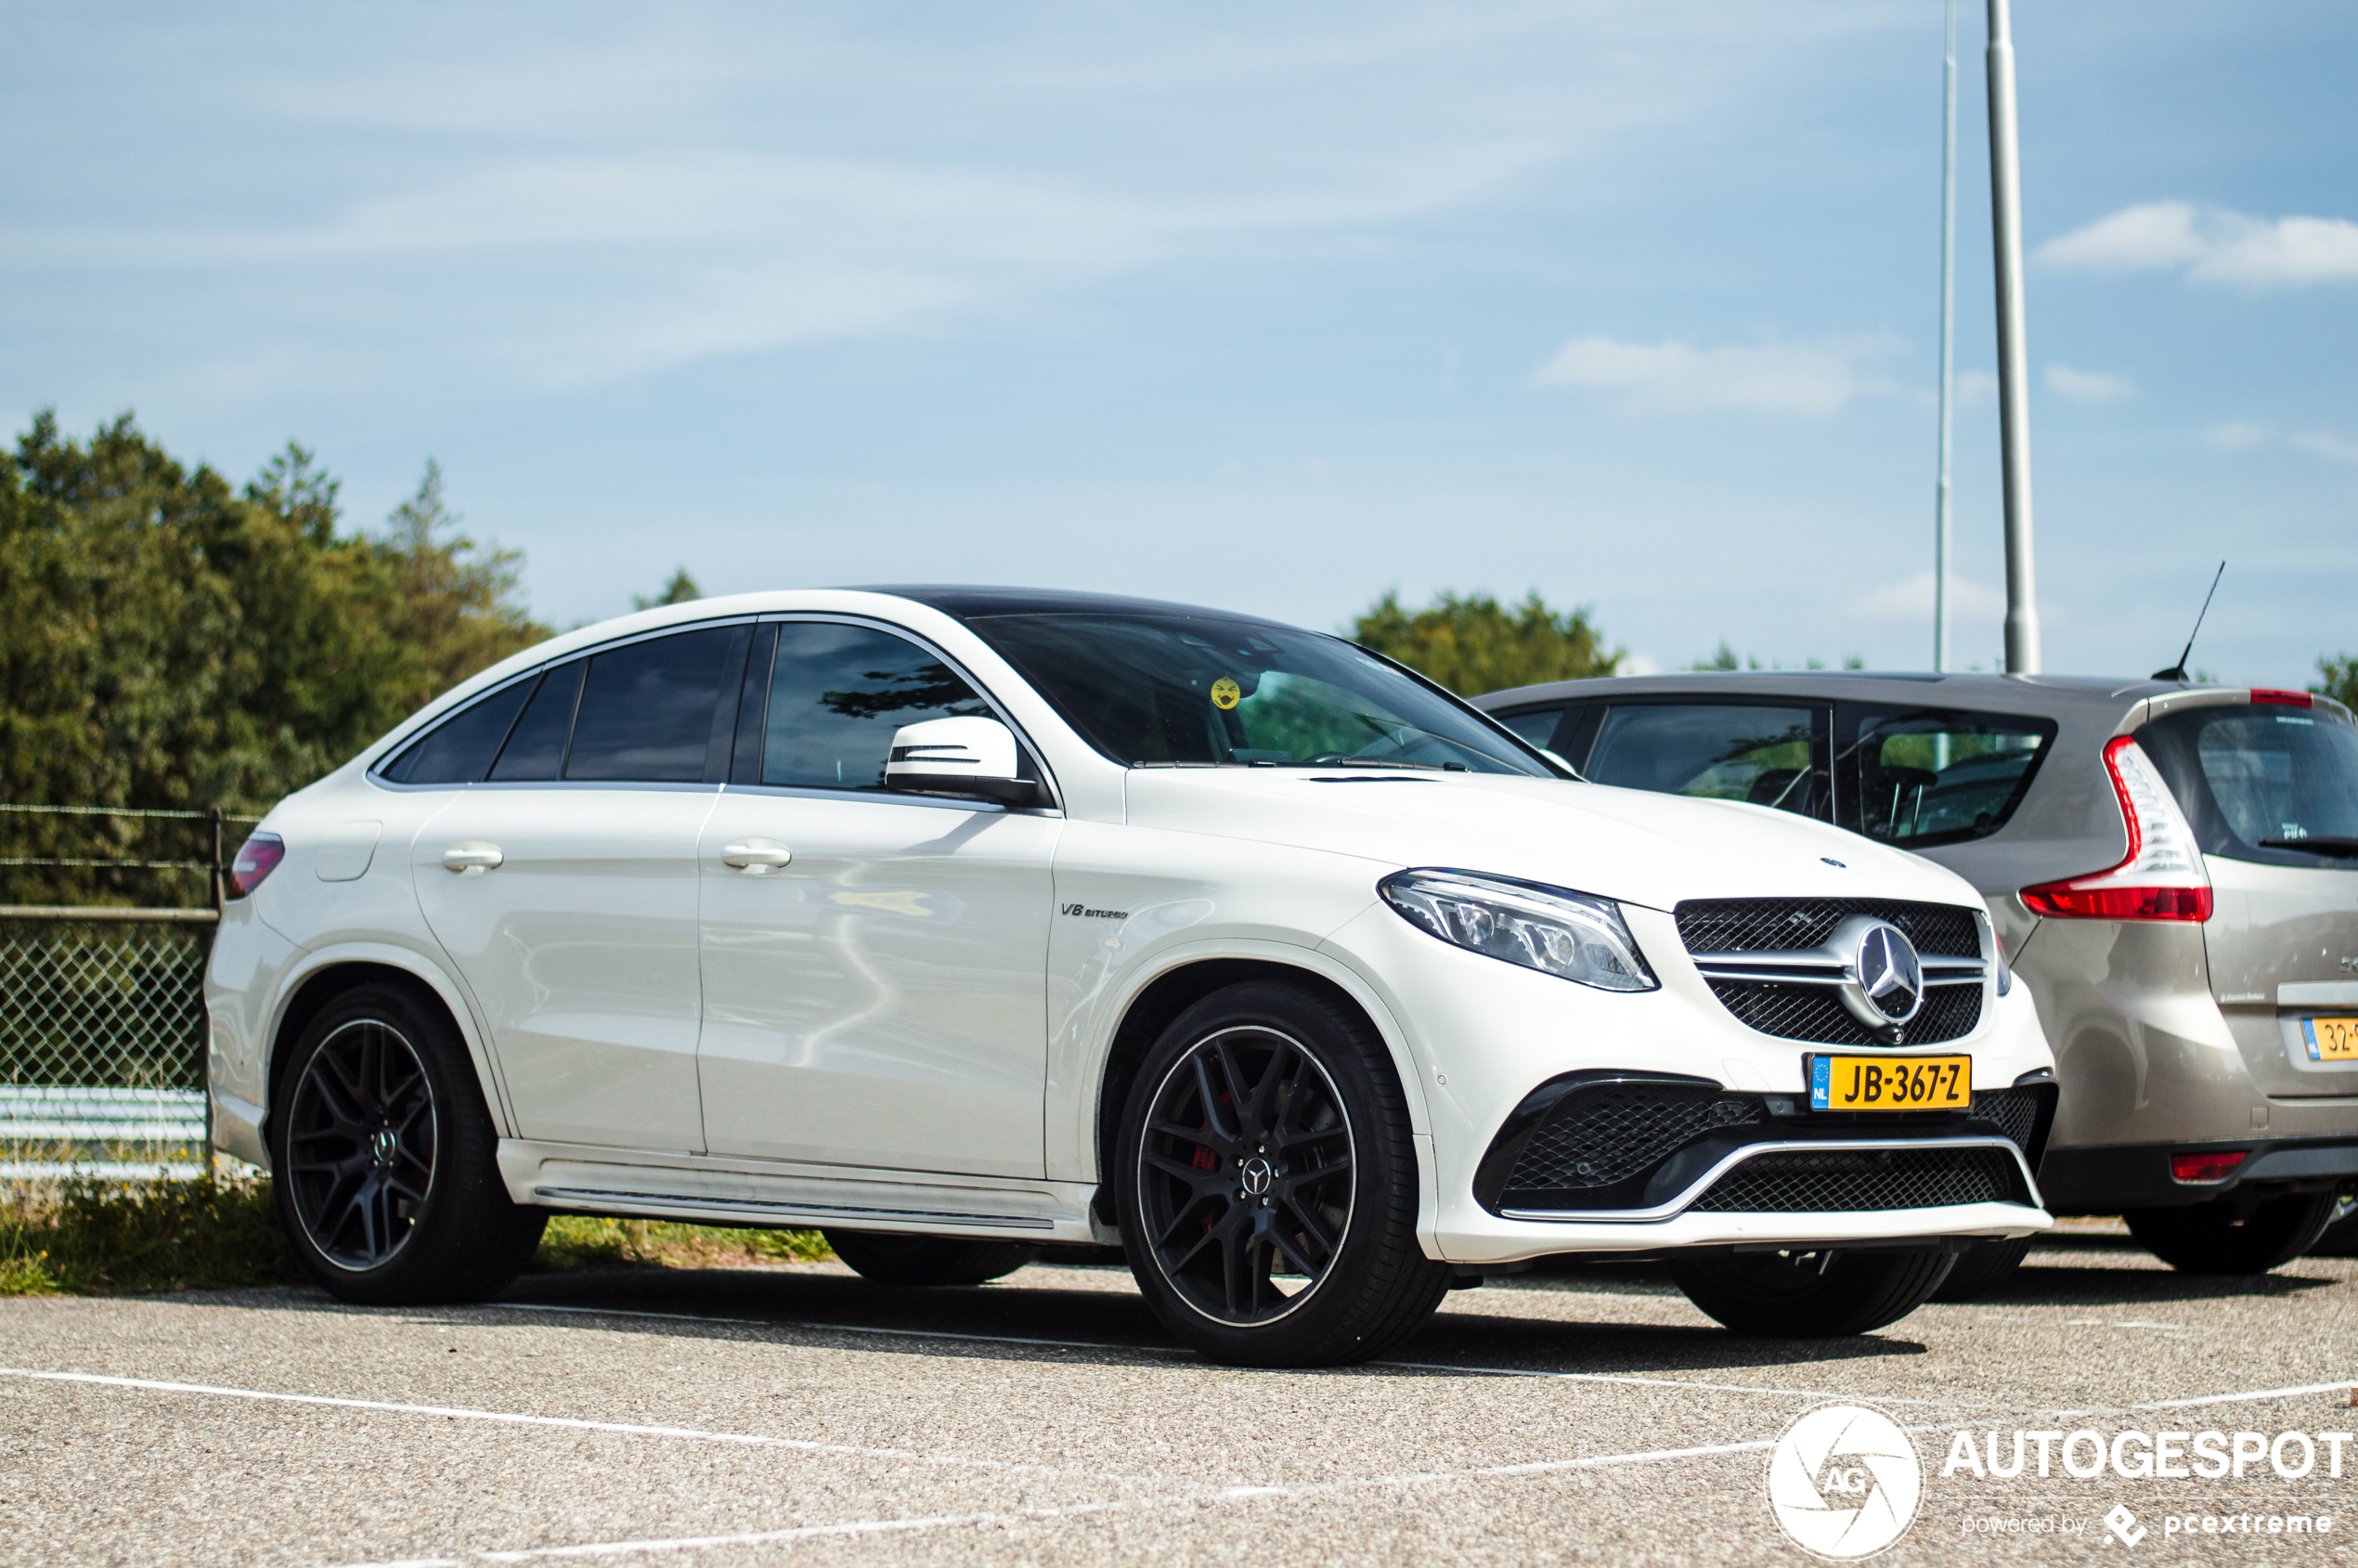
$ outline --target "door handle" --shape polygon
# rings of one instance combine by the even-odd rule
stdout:
[[[730,843],[722,849],[722,859],[725,864],[752,875],[768,875],[790,863],[793,855],[787,847],[769,838],[752,837]]]
[[[455,874],[469,875],[495,869],[503,863],[504,854],[497,845],[479,840],[465,840],[451,845],[443,852],[442,862],[446,869]]]

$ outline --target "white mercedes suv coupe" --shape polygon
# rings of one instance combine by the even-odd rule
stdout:
[[[821,1228],[854,1270],[897,1285],[968,1285],[1012,1271],[1044,1244],[1120,1242],[1158,1316],[1206,1356],[1244,1365],[1317,1365],[1370,1357],[1416,1330],[1447,1290],[1563,1253],[1660,1257],[1700,1308],[1740,1332],[1829,1336],[1882,1327],[1926,1300],[1966,1242],[2047,1227],[2034,1174],[2054,1104],[2051,1055],[1972,887],[1932,862],[1779,810],[1590,784],[1437,686],[1348,641],[1238,615],[1105,596],[997,589],[913,588],[758,593],[654,610],[565,634],[474,678],[273,812],[242,848],[207,980],[215,1142],[269,1170],[294,1250],[337,1296],[378,1303],[483,1297],[508,1284],[552,1211]]]

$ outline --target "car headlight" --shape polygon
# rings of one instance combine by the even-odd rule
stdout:
[[[1570,890],[1466,872],[1440,869],[1412,869],[1392,874],[1378,884],[1380,895],[1397,913],[1439,939],[1486,955],[1594,987],[1619,991],[1647,991],[1658,986],[1614,902]]]

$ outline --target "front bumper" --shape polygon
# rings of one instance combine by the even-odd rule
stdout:
[[[1769,1100],[1806,1100],[1805,1056],[1827,1046],[1768,1035],[1739,1022],[1684,956],[1683,941],[1671,914],[1626,904],[1623,912],[1663,984],[1658,991],[1608,994],[1439,943],[1387,909],[1371,910],[1331,936],[1325,946],[1362,975],[1407,1035],[1406,1078],[1422,1081],[1420,1240],[1428,1256],[1458,1264],[1505,1263],[1565,1252],[1646,1252],[1695,1247],[1863,1245],[1946,1237],[2011,1237],[2047,1229],[2053,1223],[2032,1186],[2025,1201],[1976,1200],[1908,1207],[1759,1212],[1689,1208],[1652,1220],[1508,1217],[1524,1203],[1485,1202],[1483,1163],[1535,1087],[1575,1074],[1679,1078],[1730,1095],[1757,1097],[1771,1125],[1756,1131],[1786,1141],[1828,1135],[1827,1122],[1768,1108]],[[1972,1056],[1975,1091],[2005,1091],[2053,1065],[2028,997],[2020,990],[1989,998],[1978,1028],[1937,1050]],[[1933,1140],[1985,1131],[1955,1121],[1943,1127],[1861,1127],[1846,1135]],[[1622,1208],[1652,1208],[1673,1194],[1659,1194]]]
[[[1928,1209],[1807,1214],[1746,1214],[1689,1212],[1653,1224],[1535,1223],[1484,1214],[1466,1220],[1450,1231],[1445,1261],[1465,1264],[1501,1264],[1567,1253],[1650,1253],[1719,1246],[1816,1249],[1955,1238],[2004,1239],[2050,1229],[2054,1219],[2044,1209],[2008,1203],[1990,1202]]]

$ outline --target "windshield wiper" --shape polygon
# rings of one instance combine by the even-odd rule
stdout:
[[[2305,852],[2343,859],[2358,859],[2358,836],[2313,836],[2295,839],[2271,838],[2259,840],[2259,847],[2274,849]]]
[[[1390,760],[1354,756],[1318,761],[1298,760],[1276,765],[1292,768],[1363,768],[1469,771],[1467,765],[1460,763],[1436,763],[1402,760]]]

